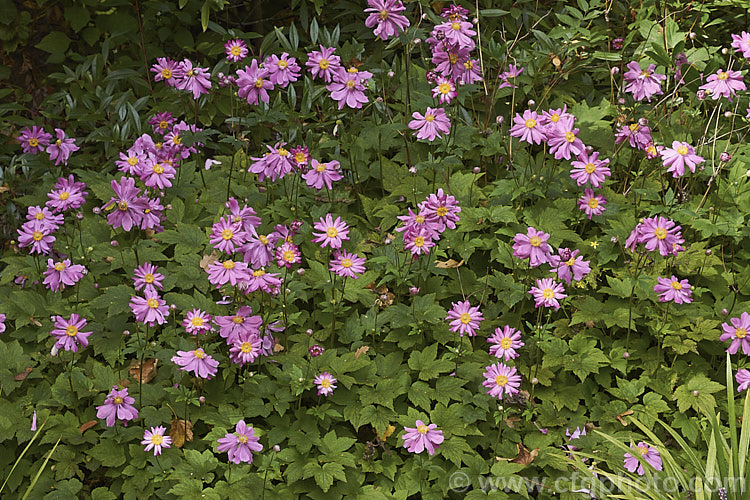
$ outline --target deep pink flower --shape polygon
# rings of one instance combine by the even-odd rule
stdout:
[[[171,179],[175,178],[176,174],[176,170],[169,161],[160,162],[146,163],[141,165],[141,170],[137,173],[146,186],[159,190],[163,190],[172,186]]]
[[[741,345],[744,354],[750,356],[750,338],[747,337],[750,330],[750,314],[743,312],[739,318],[730,318],[731,325],[727,323],[722,324],[723,332],[720,337],[720,341],[726,341],[731,339],[731,343],[727,351],[731,354],[736,354]]]
[[[164,112],[158,113],[148,120],[148,123],[152,125],[154,133],[157,133],[162,135],[166,134],[170,127],[175,123],[175,119],[170,111],[166,111]]]
[[[341,68],[340,57],[334,54],[336,48],[327,48],[320,44],[320,51],[313,51],[307,54],[308,58],[306,65],[314,78],[320,77],[324,79],[326,83],[330,83],[333,77]]]
[[[515,367],[509,367],[499,362],[486,367],[484,374],[485,379],[482,384],[485,387],[490,389],[486,392],[491,396],[502,400],[504,394],[511,396],[518,393],[521,381],[521,376],[517,374]]]
[[[442,188],[439,188],[437,193],[428,195],[427,199],[418,205],[420,210],[427,218],[428,222],[435,224],[439,233],[441,233],[447,228],[452,229],[456,229],[456,224],[460,219],[459,214],[462,210],[454,196],[445,194]]]
[[[150,430],[145,429],[143,439],[140,444],[148,446],[143,450],[147,452],[153,449],[154,451],[154,456],[159,456],[162,452],[162,448],[170,448],[172,443],[172,438],[168,435],[165,436],[166,428],[162,426],[152,427]]]
[[[30,206],[27,211],[26,219],[29,221],[33,221],[38,222],[41,226],[45,228],[50,232],[56,231],[64,222],[64,214],[55,214],[46,207],[42,207],[38,206]]]
[[[141,190],[135,187],[135,180],[130,177],[122,177],[119,183],[115,180],[111,180],[111,187],[115,194],[105,206],[105,210],[113,207],[111,212],[108,216],[108,224],[115,228],[121,227],[126,231],[130,231],[133,227],[139,225],[143,216],[143,212],[147,207],[147,198],[141,195]]]
[[[154,81],[164,81],[166,85],[173,87],[177,86],[178,79],[176,76],[177,67],[178,63],[170,58],[157,58],[157,63],[151,67],[151,71],[156,74],[154,76]]]
[[[405,433],[401,436],[404,441],[403,446],[407,451],[418,454],[426,449],[430,455],[434,455],[439,446],[444,440],[443,432],[437,428],[437,424],[426,424],[421,420],[416,420],[414,428],[404,427]]]
[[[545,130],[557,127],[561,119],[571,119],[575,121],[575,116],[567,111],[567,106],[563,104],[563,108],[551,109],[542,112],[542,114],[539,118],[539,124],[543,126]]]
[[[741,35],[731,34],[733,41],[730,45],[733,47],[739,52],[747,59],[750,59],[750,34],[744,31],[742,31]]]
[[[436,82],[436,86],[432,90],[432,96],[439,99],[440,104],[449,104],[458,94],[454,83],[451,79],[440,76]]]
[[[639,101],[646,99],[650,102],[653,95],[659,95],[663,94],[661,87],[661,81],[666,80],[666,76],[654,72],[656,66],[652,63],[646,70],[642,70],[638,62],[632,61],[626,67],[630,70],[623,75],[626,84],[624,90],[633,94],[634,100]]]
[[[71,209],[79,208],[84,205],[88,192],[84,191],[86,187],[85,183],[75,181],[74,175],[69,175],[68,178],[60,177],[52,189],[47,195],[49,199],[46,203],[46,206],[52,209],[56,212],[62,212]]]
[[[269,75],[269,80],[274,84],[284,88],[299,79],[301,70],[294,57],[289,57],[289,53],[283,52],[281,57],[274,55],[269,56],[264,62],[264,66],[267,70]]]
[[[229,433],[223,438],[218,439],[219,446],[217,447],[217,451],[222,452],[228,452],[228,457],[230,461],[236,464],[253,462],[253,457],[252,452],[258,452],[262,451],[263,447],[259,442],[259,438],[254,435],[254,430],[251,426],[247,426],[242,419],[236,424],[235,433]]]
[[[272,233],[267,235],[258,234],[255,228],[251,226],[246,243],[240,249],[244,255],[244,260],[250,264],[253,268],[266,267],[272,261],[274,254],[274,247],[278,239],[278,237]]]
[[[343,241],[348,240],[349,227],[339,216],[334,221],[330,212],[325,218],[321,218],[319,222],[314,223],[314,229],[321,232],[313,232],[314,237],[311,242],[320,243],[322,248],[329,246],[333,249],[340,249]]]
[[[333,75],[331,83],[326,87],[331,93],[331,98],[338,102],[338,109],[341,110],[345,105],[354,109],[360,109],[363,105],[369,101],[364,92],[366,88],[362,82],[362,77],[356,72],[344,71],[343,68]]]
[[[593,152],[590,156],[585,150],[577,156],[577,160],[571,162],[573,168],[571,171],[570,177],[577,182],[578,187],[590,182],[593,187],[597,188],[601,187],[607,177],[612,176],[608,166],[610,159],[599,160],[599,152]]]
[[[414,256],[429,253],[429,249],[435,246],[435,243],[432,238],[434,232],[429,231],[423,227],[419,227],[419,228],[409,231],[404,232],[405,250],[409,250]]]
[[[49,227],[35,220],[33,221],[28,221],[22,225],[21,229],[18,230],[18,244],[19,248],[24,248],[31,245],[30,254],[36,253],[41,254],[49,254],[56,239],[51,233]]]
[[[34,126],[30,129],[27,127],[23,129],[17,139],[21,146],[24,153],[36,154],[43,151],[49,145],[52,135],[44,131],[42,127]]]
[[[555,282],[552,278],[546,278],[544,279],[537,279],[537,286],[531,288],[529,292],[535,298],[535,307],[552,307],[556,309],[560,308],[559,300],[568,296],[563,293],[564,289],[563,285]]]
[[[738,385],[737,391],[740,392],[749,388],[750,386],[750,370],[744,369],[739,369],[735,375],[735,379]]]
[[[233,221],[232,216],[225,216],[212,226],[212,232],[209,240],[211,245],[218,250],[225,253],[230,254],[234,253],[237,248],[244,244],[247,238],[246,234],[242,229],[242,225]]]
[[[189,311],[181,324],[186,330],[186,332],[194,335],[199,334],[205,334],[212,330],[211,321],[211,315],[199,309],[194,308],[193,310]]]
[[[268,91],[274,89],[274,84],[270,81],[268,69],[260,68],[256,59],[253,59],[250,66],[245,66],[245,70],[237,70],[237,76],[238,96],[247,100],[248,104],[257,105],[261,102],[270,103],[270,97]]]
[[[261,353],[261,348],[262,342],[259,336],[255,332],[242,331],[234,339],[230,349],[230,358],[232,362],[241,365],[254,362]]]
[[[145,293],[145,298],[135,296],[131,297],[129,305],[137,321],[153,327],[156,322],[160,325],[166,323],[166,318],[169,314],[169,308],[164,300],[162,300],[156,292],[148,289],[144,291]]]
[[[286,142],[281,142],[274,145],[275,146],[266,145],[269,151],[260,157],[250,157],[253,161],[248,169],[248,171],[259,175],[258,179],[262,182],[268,176],[272,182],[278,178],[282,178],[294,170],[294,165],[290,151],[285,148]]]
[[[677,304],[692,302],[691,293],[691,285],[689,284],[687,279],[681,280],[677,279],[674,275],[670,279],[659,277],[657,277],[657,285],[654,286],[654,290],[659,296],[659,300],[662,302],[673,301]]]
[[[678,226],[672,221],[663,217],[644,218],[635,228],[627,240],[625,246],[634,252],[637,244],[644,243],[647,251],[653,251],[658,249],[662,256],[677,255],[682,249],[681,245],[684,241],[680,232],[681,226]]]
[[[172,357],[171,361],[180,367],[178,370],[192,372],[195,376],[200,378],[209,379],[216,375],[219,362],[215,360],[201,348],[190,351],[177,351],[177,355]]]
[[[224,206],[228,208],[233,218],[233,222],[242,224],[243,231],[248,232],[252,229],[260,226],[262,222],[253,208],[246,205],[244,205],[240,208],[239,203],[234,197],[230,197]]]
[[[322,163],[315,159],[312,159],[310,169],[302,175],[309,187],[319,190],[325,185],[327,189],[332,189],[334,181],[342,180],[343,176],[340,170],[340,163],[335,160],[330,161],[326,163]]]
[[[450,47],[446,47],[444,43],[438,41],[437,45],[433,46],[432,61],[435,66],[435,72],[446,78],[450,78],[455,82],[461,82],[466,83],[471,78],[466,78],[471,54],[470,49],[454,46]]]
[[[559,278],[570,284],[572,279],[579,281],[591,272],[590,261],[584,261],[582,256],[578,255],[580,251],[576,249],[571,251],[567,248],[560,248],[557,255],[552,255],[549,261],[552,272],[556,273]]]
[[[486,340],[493,345],[489,349],[489,354],[499,358],[503,358],[507,361],[517,358],[520,355],[515,351],[525,345],[521,340],[521,333],[507,324],[502,328],[496,328],[493,335]]]
[[[207,68],[194,67],[192,62],[187,58],[178,64],[175,73],[178,79],[177,88],[190,91],[196,100],[203,94],[208,94],[211,87],[210,74]]]
[[[535,112],[527,109],[522,115],[517,113],[514,119],[514,124],[510,129],[510,136],[515,137],[530,144],[539,144],[547,140],[543,127],[540,123],[540,116]]]
[[[6,330],[6,324],[5,326],[6,318],[6,314],[0,314],[0,334],[4,333]]]
[[[459,5],[455,4],[452,4],[448,7],[444,7],[441,12],[440,17],[444,19],[452,21],[459,20],[467,20],[469,12],[469,10]]]
[[[88,346],[88,338],[92,333],[91,331],[87,332],[80,331],[87,326],[87,320],[73,312],[68,320],[60,316],[54,316],[54,324],[55,328],[49,333],[57,339],[55,346],[56,348],[68,351],[78,352],[78,345],[84,348]]]
[[[440,235],[438,222],[430,215],[434,215],[434,211],[429,212],[421,209],[419,213],[415,213],[410,207],[407,215],[396,217],[403,222],[403,225],[396,228],[396,232],[403,232],[404,242],[408,241],[411,234],[423,228],[427,234],[429,234],[431,239],[438,240]],[[446,227],[443,224],[443,229]]]
[[[238,62],[246,57],[248,53],[247,45],[245,41],[240,39],[233,39],[227,41],[224,46],[227,60],[231,62]]]
[[[365,273],[364,261],[365,263],[365,257],[360,257],[354,253],[350,253],[343,251],[338,255],[334,255],[334,259],[330,261],[330,270],[339,276],[357,279],[359,274]]]
[[[276,248],[275,255],[276,262],[279,267],[285,267],[289,268],[294,264],[301,262],[301,255],[299,249],[295,244],[286,241]]]
[[[645,150],[649,144],[653,144],[653,140],[650,131],[649,127],[639,125],[638,123],[634,123],[628,126],[623,126],[617,134],[615,143],[618,144],[624,140],[627,139],[631,147]]]
[[[135,289],[139,291],[144,288],[144,292],[149,291],[156,295],[156,287],[163,290],[162,281],[165,276],[157,272],[158,267],[145,262],[134,270],[134,276],[133,278]]]
[[[600,215],[606,211],[605,204],[606,206],[606,198],[601,195],[595,194],[593,190],[589,188],[585,188],[583,196],[578,200],[579,209],[584,211],[590,220],[595,215]]]
[[[238,336],[243,333],[254,333],[260,337],[260,328],[262,324],[262,318],[256,315],[252,315],[252,308],[249,306],[243,306],[238,309],[235,315],[229,316],[215,316],[213,320],[215,324],[219,327],[219,335],[226,340],[228,345],[231,345]]]
[[[471,22],[459,20],[455,20],[439,24],[435,26],[431,35],[437,38],[442,36],[447,44],[453,46],[458,46],[470,50],[474,50],[476,44],[472,37],[478,33],[472,29],[473,26]]]
[[[428,107],[423,115],[418,112],[412,113],[413,120],[409,122],[408,127],[416,131],[414,134],[417,138],[432,141],[441,136],[441,134],[446,135],[450,132],[451,124],[443,108],[432,108]]]
[[[120,159],[115,162],[115,165],[118,166],[118,170],[128,175],[139,175],[144,165],[153,163],[155,160],[150,156],[146,154],[142,149],[131,148],[125,153],[120,152]]]
[[[244,262],[236,261],[229,259],[223,262],[216,261],[209,265],[207,269],[209,282],[218,288],[227,283],[233,286],[246,279],[248,272],[248,265]]]
[[[584,153],[585,147],[581,140],[577,136],[579,129],[574,128],[574,118],[561,118],[554,127],[548,127],[546,130],[547,140],[550,147],[550,154],[553,154],[556,159],[564,159],[569,160],[573,154],[577,156]]]
[[[658,451],[652,447],[643,442],[639,442],[636,448],[631,442],[631,449],[640,454],[643,459],[656,470],[659,471],[663,470],[662,460]],[[627,470],[631,472],[636,472],[641,476],[645,474],[645,471],[642,464],[636,457],[629,453],[624,453],[624,465]]]
[[[106,425],[110,427],[114,426],[116,420],[121,420],[126,427],[127,421],[138,419],[138,410],[132,406],[135,400],[128,395],[128,389],[124,388],[120,391],[115,385],[112,389],[105,400],[103,405],[96,407],[97,411],[97,418],[106,419]]]
[[[71,286],[75,285],[87,272],[85,266],[76,264],[72,266],[70,259],[66,259],[56,262],[52,259],[48,259],[48,265],[47,269],[44,273],[45,278],[43,282],[50,289],[55,292],[64,290],[66,285]]]
[[[266,293],[271,293],[275,290],[278,290],[281,284],[281,281],[278,277],[278,273],[269,273],[262,269],[253,270],[249,269],[249,276],[246,280],[246,287],[244,291],[247,295],[248,294],[257,290],[261,290]]]
[[[717,73],[708,76],[707,83],[698,88],[708,92],[712,99],[716,100],[723,96],[731,102],[737,91],[747,90],[741,72],[729,70],[725,72],[719,69]]]
[[[462,302],[452,303],[452,308],[445,319],[450,322],[450,326],[449,330],[454,332],[459,331],[461,338],[465,333],[469,336],[476,336],[476,331],[480,328],[480,324],[484,319],[482,314],[477,306],[473,308],[468,300]]]
[[[500,73],[498,77],[501,81],[501,83],[498,87],[498,89],[507,87],[512,88],[517,88],[516,81],[516,77],[520,75],[524,70],[525,68],[510,64],[508,71]]]
[[[374,35],[384,40],[394,36],[398,36],[398,33],[404,31],[410,24],[408,19],[401,14],[406,10],[401,0],[368,0],[368,7],[363,11],[369,14],[365,21],[365,25],[369,28],[374,28]]]
[[[704,158],[695,154],[694,148],[685,142],[673,141],[672,148],[664,148],[661,154],[664,166],[668,167],[667,172],[672,172],[674,178],[681,177],[685,172],[685,167],[688,167],[694,174],[696,166],[704,162]]]
[[[56,128],[55,133],[57,138],[47,146],[46,151],[50,156],[50,160],[54,161],[56,166],[62,163],[66,165],[69,158],[72,153],[80,149],[75,143],[75,139],[66,137],[65,133],[63,130]]]
[[[313,382],[318,386],[317,395],[330,396],[337,387],[336,385],[337,379],[327,372],[323,372],[315,377]]]
[[[537,267],[547,262],[551,254],[551,249],[547,242],[549,234],[537,230],[533,227],[528,227],[527,234],[517,233],[514,238],[513,255],[520,259],[530,259],[530,267]]]

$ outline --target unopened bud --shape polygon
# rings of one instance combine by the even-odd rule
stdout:
[[[724,56],[725,55],[728,53],[728,49],[725,47],[726,48],[722,48],[721,52]]]
[[[610,71],[611,75],[615,75],[619,74],[619,67],[615,66],[616,67],[612,67]]]
[[[275,445],[273,446],[273,450],[275,453],[279,453],[281,449],[279,445]]]
[[[473,173],[477,174],[480,173],[481,170],[480,167],[474,167],[473,169]]]
[[[693,392],[693,396],[697,397],[698,395],[699,397],[699,392],[698,390],[694,390]]]
[[[538,378],[535,377],[531,379],[531,384],[533,385],[537,385],[539,382]]]
[[[96,215],[102,214],[101,213],[101,208],[99,207],[93,207],[92,212],[93,213]]]
[[[689,34],[689,38],[692,40],[694,40],[696,37],[696,33],[694,32],[690,32]]]
[[[730,154],[726,152],[722,152],[720,155],[720,161],[725,162],[725,163],[730,161],[731,160],[731,156]]]
[[[199,402],[201,403],[205,403],[206,399],[204,396],[200,396],[199,398]]]
[[[394,78],[395,74],[393,71],[389,71],[387,74],[388,77],[390,78]]]
[[[111,246],[113,247],[117,247],[119,244],[117,240],[112,240],[110,243]]]
[[[622,356],[624,359],[628,359],[630,356],[629,352],[625,351],[622,355]]]
[[[81,212],[77,212],[75,215],[76,219],[80,221],[81,220],[83,220],[84,216],[85,215]]]
[[[527,103],[528,107],[532,107],[535,106],[536,102],[532,99],[529,99]]]
[[[720,311],[723,316],[727,316],[729,313],[729,311],[725,308],[724,308]]]

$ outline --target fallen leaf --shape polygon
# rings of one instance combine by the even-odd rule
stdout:
[[[199,264],[202,269],[206,271],[210,265],[219,260],[219,255],[215,250],[209,255],[204,255]]]
[[[274,345],[273,350],[274,354],[284,351],[284,346],[280,344],[280,339],[276,338],[274,340]]]
[[[626,422],[621,418],[625,416],[631,415],[634,413],[633,410],[628,410],[616,416],[617,420],[624,426],[628,426],[628,422]]]
[[[193,441],[193,430],[192,432],[193,425],[191,422],[175,418],[171,420],[171,424],[169,434],[172,438],[172,444],[180,449],[186,441],[191,442]]]
[[[92,420],[85,423],[79,427],[79,431],[83,434],[86,430],[90,429],[98,423],[98,420]]]
[[[158,359],[144,359],[142,370],[141,369],[141,363],[137,360],[132,360],[129,367],[129,372],[136,380],[142,383],[148,383],[156,377],[157,373],[157,369]]]
[[[114,257],[108,256],[101,259],[106,263],[111,263],[115,261]]]
[[[14,376],[14,380],[17,381],[24,381],[33,370],[33,368],[31,367],[26,367],[24,371]]]
[[[539,448],[534,449],[530,451],[524,447],[521,443],[517,443],[517,447],[518,451],[517,455],[511,462],[520,464],[524,465],[528,465],[532,463],[534,459],[539,453]]]
[[[520,417],[514,416],[510,416],[512,417],[505,418],[504,421],[506,425],[510,428],[514,428],[515,427],[515,423],[519,422],[521,420]]]
[[[31,323],[32,323],[36,326],[41,327],[42,325],[42,323],[37,320],[33,317],[30,317],[29,319]]]
[[[463,265],[464,261],[463,259],[459,262],[458,262],[453,259],[450,259],[446,261],[441,261],[435,260],[435,264],[437,268],[457,268]]]
[[[358,348],[355,353],[355,359],[357,359],[363,354],[364,354],[368,352],[370,348],[369,346],[362,346]]]
[[[395,426],[389,424],[382,436],[375,430],[376,435],[380,441],[386,441],[388,437],[392,435],[395,430]]]
[[[117,384],[119,388],[128,388],[130,384],[130,380],[126,379],[120,379]]]

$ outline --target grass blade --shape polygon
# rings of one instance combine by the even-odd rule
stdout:
[[[3,490],[18,464],[23,458],[42,430],[47,421],[45,420],[38,429],[32,437],[32,438],[26,446],[21,454],[16,461],[8,474],[5,479],[5,480],[0,488],[0,494]]]
[[[26,500],[34,487],[38,481],[49,460],[59,444],[61,436],[57,441],[45,460],[23,496],[21,500]]]

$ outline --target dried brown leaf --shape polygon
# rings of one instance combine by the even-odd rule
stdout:
[[[86,430],[90,429],[98,423],[98,420],[92,420],[85,423],[78,428],[82,435]]]
[[[33,368],[31,367],[26,367],[24,371],[14,376],[14,380],[17,381],[24,381],[33,370]]]
[[[631,415],[635,412],[632,410],[628,410],[616,416],[617,420],[624,426],[628,426],[628,422],[624,421],[622,417],[630,415]]]
[[[157,369],[158,359],[151,358],[144,360],[142,370],[140,361],[133,359],[130,364],[129,369],[129,374],[142,383],[148,383],[156,377],[157,373]]]
[[[464,264],[464,260],[463,259],[459,262],[458,262],[453,259],[450,259],[446,261],[441,261],[435,260],[435,264],[437,268],[457,268]]]
[[[355,353],[355,359],[358,359],[362,354],[366,354],[369,351],[370,347],[368,346],[362,346],[358,348]]]
[[[274,345],[273,350],[274,354],[284,351],[284,346],[280,344],[280,339],[276,338],[274,338]]]
[[[181,419],[173,418],[171,422],[169,434],[172,438],[172,444],[180,449],[186,441],[191,442],[193,441],[193,430],[192,432],[193,425],[191,422]]]
[[[204,255],[199,264],[202,269],[206,271],[210,265],[219,260],[219,255],[215,250],[209,255]]]
[[[510,428],[514,428],[516,423],[520,421],[520,417],[515,416],[511,416],[504,419],[505,424]]]
[[[42,323],[34,318],[35,317],[30,317],[29,319],[31,323],[32,323],[36,326],[41,327],[42,325]]]
[[[524,465],[528,465],[532,463],[534,459],[539,453],[539,448],[534,449],[530,451],[524,447],[521,443],[517,443],[517,447],[518,451],[517,456],[511,461],[514,463],[518,463]]]

